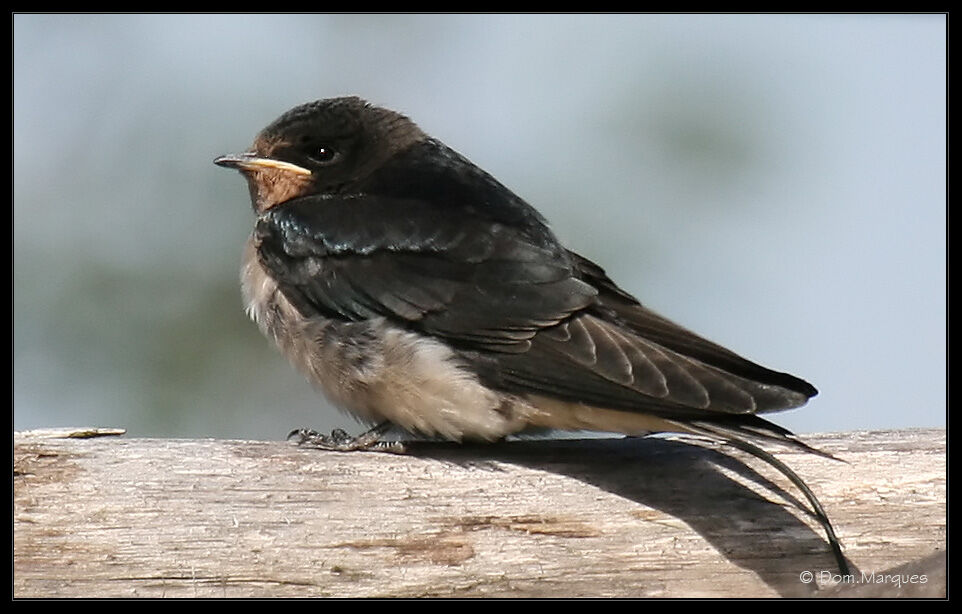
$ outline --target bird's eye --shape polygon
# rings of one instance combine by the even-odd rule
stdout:
[[[340,153],[332,147],[324,146],[316,146],[309,150],[308,155],[311,159],[319,164],[326,165],[332,164],[340,158]]]

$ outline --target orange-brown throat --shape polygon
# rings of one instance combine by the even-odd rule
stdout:
[[[280,204],[306,194],[310,191],[312,183],[312,176],[295,173],[286,170],[270,168],[261,168],[254,170],[245,170],[244,174],[248,182],[252,204],[255,212],[259,215]]]
[[[247,152],[240,154],[232,154],[219,157],[213,161],[217,165],[238,170],[244,175],[248,182],[253,208],[258,215],[282,203],[306,194],[311,190],[314,180],[312,171],[296,164],[253,152]]]

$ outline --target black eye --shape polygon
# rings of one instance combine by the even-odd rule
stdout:
[[[308,157],[320,164],[325,165],[335,163],[340,157],[340,153],[332,147],[324,146],[314,146],[308,152]]]

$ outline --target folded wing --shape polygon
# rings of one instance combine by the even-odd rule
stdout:
[[[710,419],[797,407],[817,392],[801,379],[761,367],[655,314],[615,285],[597,265],[561,247],[557,242],[480,216],[474,219],[453,218],[428,202],[367,196],[362,199],[309,197],[277,206],[259,221],[256,231],[260,257],[295,305],[309,316],[312,312],[353,321],[382,316],[401,326],[445,339],[488,384],[519,394],[539,394],[606,407],[646,412],[669,418]]]

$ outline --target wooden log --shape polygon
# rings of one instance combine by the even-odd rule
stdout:
[[[86,438],[65,438],[63,433],[16,433],[14,440],[14,597],[611,597],[944,596],[946,532],[946,447],[944,430],[879,431],[805,436],[808,442],[845,460],[841,462],[790,450],[772,450],[808,481],[831,517],[853,568],[852,578],[840,578],[821,529],[804,510],[804,500],[786,479],[768,466],[727,446],[682,437],[508,442],[493,445],[413,444],[407,454],[321,452],[282,442],[97,438],[86,428]],[[883,572],[896,567],[925,572],[912,580]]]

